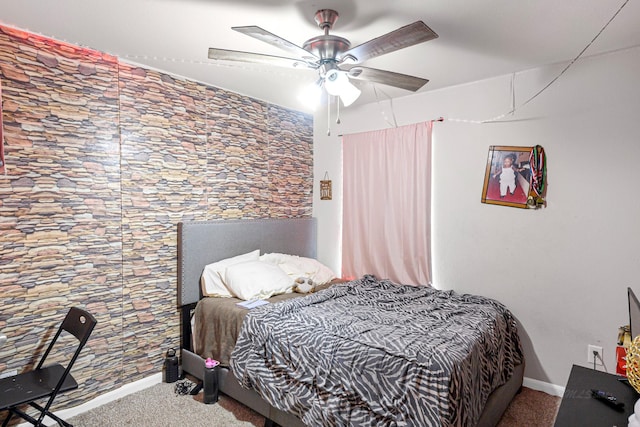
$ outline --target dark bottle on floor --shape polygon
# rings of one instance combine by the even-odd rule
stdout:
[[[175,349],[172,348],[167,351],[166,356],[164,363],[164,367],[165,383],[172,383],[178,380],[179,373],[178,358],[176,354]]]
[[[203,400],[205,404],[209,404],[216,403],[218,400],[219,389],[217,371],[217,366],[219,363],[218,361],[208,358],[205,363],[205,368],[203,382],[204,396]]]

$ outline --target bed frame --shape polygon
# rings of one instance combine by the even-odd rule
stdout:
[[[185,222],[178,223],[178,305],[181,311],[181,359],[183,372],[202,380],[204,375],[204,360],[194,352],[192,345],[191,323],[190,319],[197,303],[201,297],[200,278],[205,265],[227,258],[259,249],[263,253],[276,252],[316,258],[316,242],[317,226],[315,218],[296,218],[289,219],[229,220]],[[255,391],[242,388],[226,367],[218,370],[220,391],[258,412],[266,418],[265,427],[276,424],[287,427],[303,427],[304,423],[294,415],[276,409],[261,398]],[[510,380],[491,394],[477,426],[495,426],[511,401],[522,385],[524,370],[524,364],[518,366]]]

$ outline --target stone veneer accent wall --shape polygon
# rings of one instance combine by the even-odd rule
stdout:
[[[60,396],[57,407],[76,405],[123,385],[161,371],[164,351],[179,344],[179,315],[176,305],[177,267],[176,226],[179,221],[238,218],[311,217],[312,201],[313,122],[311,116],[212,87],[122,63],[115,57],[0,26],[0,80],[3,92],[7,176],[0,176],[0,330],[9,340],[0,350],[0,372],[23,369],[38,362],[33,353],[73,304],[93,311],[99,322],[74,371],[83,391]]]

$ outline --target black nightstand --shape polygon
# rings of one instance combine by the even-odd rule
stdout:
[[[631,386],[620,381],[619,376],[579,366],[573,365],[555,422],[555,427],[589,427],[612,426],[623,427],[628,425],[628,418],[634,411],[634,404],[640,397]],[[606,404],[591,397],[591,389],[602,390],[615,396],[619,401],[625,403],[624,411],[617,411]]]

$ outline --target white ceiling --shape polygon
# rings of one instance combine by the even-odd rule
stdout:
[[[331,33],[349,39],[353,47],[420,19],[438,34],[439,38],[367,61],[362,65],[426,78],[430,81],[420,92],[466,83],[555,63],[568,63],[590,42],[627,0],[393,0],[187,0],[3,0],[0,18],[2,24],[115,55],[125,62],[141,64],[291,108],[304,109],[295,96],[301,87],[317,80],[317,71],[253,65],[234,65],[215,63],[207,58],[208,47],[213,47],[283,56],[290,55],[272,46],[231,30],[232,26],[256,25],[299,46],[307,39],[323,34],[314,21],[315,10],[328,8],[338,11],[340,17]],[[583,55],[587,56],[640,45],[640,0],[629,0],[619,14]],[[363,93],[357,103],[371,102],[381,98],[406,96],[412,92],[381,85],[357,82]]]

